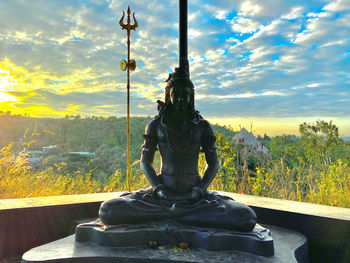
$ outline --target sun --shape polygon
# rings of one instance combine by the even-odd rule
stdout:
[[[13,101],[18,101],[18,99],[14,96],[11,95],[4,92],[1,92],[0,90],[0,103],[4,102]]]
[[[17,84],[17,80],[11,76],[9,70],[4,69],[0,68],[0,103],[4,102],[13,101],[18,101],[18,99],[14,96],[7,93],[4,91],[10,90],[12,86]]]

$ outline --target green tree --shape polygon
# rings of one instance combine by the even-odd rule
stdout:
[[[308,164],[318,168],[324,167],[324,166],[328,167],[337,161],[337,159],[340,159],[344,153],[345,148],[344,141],[340,137],[339,133],[338,128],[332,121],[328,122],[321,120],[315,122],[310,124],[304,122],[304,123],[299,126],[299,131],[301,135],[300,143],[304,151],[305,157]],[[344,150],[339,151],[340,148]]]
[[[269,143],[269,150],[273,161],[274,160],[279,160],[283,159],[286,165],[290,168],[297,166],[299,161],[298,157],[303,156],[303,152],[301,147],[300,146],[298,137],[294,135],[283,135],[272,138],[270,145]]]
[[[217,190],[230,191],[236,191],[237,187],[236,184],[236,180],[237,172],[235,166],[235,150],[232,141],[227,138],[223,134],[219,133],[220,134],[216,134],[217,140],[218,154],[218,158],[220,166],[219,171],[212,184],[212,188]]]

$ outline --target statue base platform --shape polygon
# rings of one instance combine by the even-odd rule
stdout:
[[[150,222],[145,224],[125,225],[116,225],[104,226],[99,219],[87,224],[81,224],[77,226],[75,240],[78,242],[89,242],[97,245],[111,247],[137,247],[148,246],[150,242],[156,242],[156,246],[178,246],[181,242],[185,242],[189,247],[203,249],[212,251],[227,250],[236,250],[243,251],[267,257],[272,256],[274,252],[273,240],[268,229],[257,225],[252,232],[247,233],[191,226],[179,223],[171,220],[155,222]]]
[[[87,224],[82,224],[77,227],[76,234],[60,240],[52,242],[30,250],[23,255],[22,262],[70,262],[83,263],[98,262],[105,263],[116,262],[120,263],[129,262],[139,263],[144,262],[170,263],[177,262],[196,262],[200,263],[209,262],[244,262],[248,263],[267,262],[308,262],[308,250],[306,237],[295,231],[269,226],[270,231],[258,225],[251,233],[242,233],[215,229],[199,228],[172,222],[165,221],[144,225],[104,226],[97,221]],[[189,246],[189,250],[182,250],[177,248],[180,242],[186,242]],[[149,241],[156,241],[157,245],[150,248]],[[245,252],[250,249],[250,253]]]

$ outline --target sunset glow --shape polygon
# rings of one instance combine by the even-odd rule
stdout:
[[[4,92],[0,92],[0,103],[4,102],[13,101],[11,102],[15,101],[17,101],[19,100],[15,97]]]
[[[230,125],[236,129],[242,126],[249,128],[252,122],[256,133],[274,135],[284,133],[298,133],[298,125],[305,121],[314,121],[319,119],[332,120],[340,127],[340,134],[350,136],[350,49],[350,27],[350,7],[347,0],[303,1],[268,1],[245,0],[231,1],[225,0],[205,1],[189,1],[189,57],[191,76],[196,92],[196,107],[205,118],[221,124]],[[177,65],[178,1],[128,1],[124,0],[44,1],[40,0],[26,1],[0,1],[0,23],[6,26],[0,27],[0,111],[39,117],[60,117],[67,115],[126,116],[126,75],[119,68],[119,60],[126,57],[126,36],[117,21],[129,4],[135,12],[140,27],[131,35],[131,57],[136,60],[137,68],[131,75],[131,116],[154,116],[157,112],[156,101],[164,96],[164,81]]]

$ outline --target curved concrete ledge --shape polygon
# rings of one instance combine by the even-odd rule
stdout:
[[[316,204],[310,203],[285,200],[263,197],[224,192],[218,192],[224,195],[230,196],[239,202],[243,203],[249,206],[257,207],[276,210],[313,216],[343,220],[350,220],[350,209]]]
[[[309,203],[263,197],[218,191],[221,194],[231,197],[239,202],[246,204],[250,206],[276,210],[294,213],[299,213],[307,215],[344,220],[350,220],[350,209]],[[0,200],[0,210],[17,209],[63,205],[70,205],[84,203],[90,203],[101,202],[120,196],[121,192],[111,192],[107,193],[71,195],[51,196],[44,197],[24,198]]]
[[[0,213],[2,209],[3,210],[16,209],[31,208],[52,206],[61,205],[70,205],[84,203],[89,203],[102,202],[119,196],[123,192],[111,192],[109,193],[86,194],[72,195],[49,196],[41,197],[28,198],[8,199],[0,200]]]
[[[0,200],[0,246],[0,260],[13,257],[19,257],[26,251],[32,248],[64,237],[74,233],[75,228],[74,221],[89,218],[96,217],[101,202],[119,196],[120,192],[105,193],[46,197]],[[333,207],[299,202],[253,196],[222,192],[238,201],[246,204],[252,207],[258,215],[258,223],[272,225],[299,231],[307,237],[309,245],[310,262],[350,262],[350,209]]]

